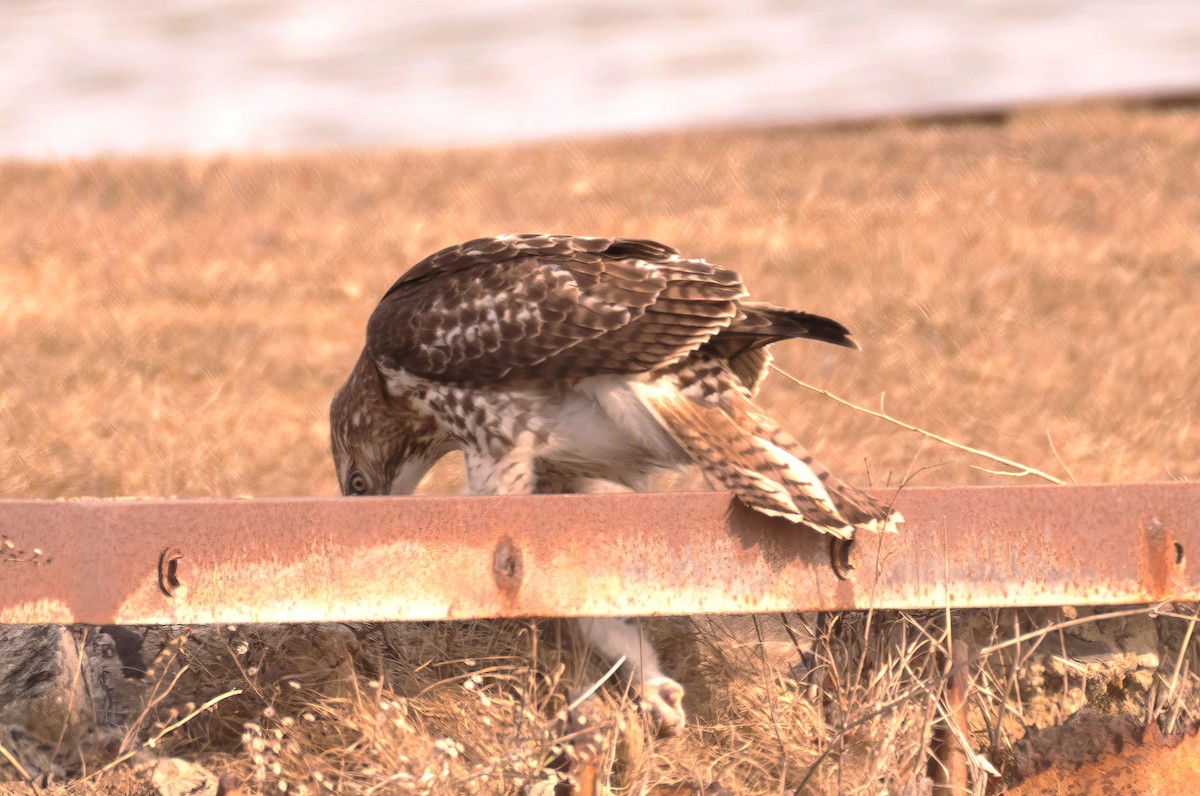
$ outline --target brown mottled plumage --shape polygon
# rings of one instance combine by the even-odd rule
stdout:
[[[794,439],[754,407],[751,398],[769,363],[768,345],[787,338],[809,338],[854,348],[846,328],[830,319],[749,300],[737,272],[680,254],[654,241],[541,235],[509,235],[470,241],[432,254],[403,275],[383,297],[368,323],[366,346],[350,380],[336,397],[331,412],[334,454],[344,492],[410,493],[437,458],[456,448],[465,451],[471,493],[581,491],[594,478],[638,489],[653,470],[696,463],[713,485],[731,489],[751,508],[845,538],[857,527],[890,525],[892,515],[866,495],[830,476]]]
[[[820,468],[794,439],[754,407],[751,399],[769,364],[768,344],[790,338],[809,338],[854,348],[846,328],[829,319],[748,300],[739,275],[727,268],[680,256],[675,250],[654,241],[541,235],[509,235],[470,241],[432,254],[403,275],[382,299],[368,322],[366,345],[350,377],[331,404],[331,447],[344,494],[409,494],[444,453],[462,449],[471,494],[516,494],[593,491],[598,481],[643,490],[654,470],[696,464],[711,484],[731,490],[750,508],[844,538],[857,527],[890,528],[899,517]],[[581,631],[608,660],[621,661],[667,733],[683,727],[682,687],[662,672],[654,650],[640,640],[636,627],[616,618],[581,619]]]

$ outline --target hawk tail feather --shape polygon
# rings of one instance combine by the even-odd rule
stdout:
[[[786,339],[809,339],[854,349],[859,347],[846,327],[835,320],[822,316],[772,305],[767,303],[742,300],[738,306],[738,312],[727,327],[719,331],[706,345],[707,349],[726,358],[739,351],[761,347]]]
[[[764,302],[741,301],[737,315],[727,328],[720,331],[702,346],[702,350],[725,360],[743,385],[753,394],[765,375],[771,360],[768,345],[786,339],[810,339],[854,349],[859,348],[847,328],[838,322],[822,316],[775,306]]]
[[[853,349],[859,348],[849,331],[843,324],[824,316],[776,306],[763,302],[745,300],[739,303],[739,315],[723,333],[729,335],[746,334],[756,339],[759,345],[765,345],[771,342],[786,339],[811,339]]]
[[[840,538],[851,538],[856,528],[878,531],[894,531],[903,518],[864,493],[834,477],[777,423],[760,413],[746,396],[735,388],[725,391],[717,404],[702,403],[682,395],[676,387],[649,382],[634,387],[641,401],[689,456],[713,486],[734,492],[746,506],[763,514],[781,517]]]

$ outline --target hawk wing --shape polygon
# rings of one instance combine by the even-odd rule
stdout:
[[[671,247],[647,240],[538,235],[532,234],[479,239],[441,250],[415,265],[387,291],[368,323],[367,346],[377,363],[387,369],[400,369],[437,381],[481,384],[509,379],[570,377],[647,371],[693,352],[739,317],[738,302],[746,293],[736,272],[701,260],[684,259]]]
[[[844,537],[857,525],[890,521],[890,512],[828,474],[789,436],[754,409],[748,399],[768,363],[766,345],[785,338],[806,337],[854,348],[847,329],[834,320],[747,300],[741,279],[734,271],[699,260],[686,259],[667,246],[648,240],[531,235],[479,239],[439,251],[412,267],[383,297],[368,323],[367,349],[377,365],[436,381],[475,385],[522,379],[639,373],[663,368],[655,381],[635,387],[639,398],[713,481],[735,491],[750,507]]]

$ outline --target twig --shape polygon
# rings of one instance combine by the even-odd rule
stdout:
[[[921,687],[914,687],[904,692],[899,696],[878,706],[876,709],[854,721],[839,728],[838,735],[813,762],[793,793],[798,795],[804,793],[805,787],[823,760],[837,747],[848,732],[878,716],[882,715],[928,689]]]
[[[363,792],[365,796],[372,796],[397,781],[410,774],[406,771],[401,771],[391,775],[385,779],[369,787]],[[460,784],[468,780],[460,780],[456,784]]]
[[[970,465],[971,469],[994,475],[1017,478],[1027,476],[1033,474],[1026,470],[1016,471],[1008,471],[988,468],[977,465]]]
[[[136,729],[146,718],[171,692],[183,674],[189,670],[189,665],[183,665],[175,674],[169,686],[161,693],[156,693],[166,678],[166,668],[179,656],[178,649],[175,656],[163,666],[163,675],[155,683],[150,696],[143,707],[138,717],[133,723],[122,740],[121,746],[123,750],[126,745],[132,741],[135,736]]]
[[[1104,620],[1144,614],[1154,613],[1153,607],[1140,607],[1131,609],[1091,615],[1053,624],[1044,628],[1026,633],[979,650],[974,657],[975,660],[981,659],[1001,649],[1020,644],[1021,642],[1036,638],[1040,640],[1050,633],[1062,629]]]
[[[1179,715],[1179,709],[1182,705],[1182,698],[1178,691],[1180,673],[1198,617],[1194,615],[1189,621],[1174,668],[1169,688],[1171,697],[1174,702],[1172,713],[1167,725],[1167,735],[1171,734]]]
[[[1071,471],[1067,466],[1060,456],[1053,441],[1050,430],[1047,428],[1046,433],[1047,439],[1051,449],[1051,451],[1059,465],[1060,465],[1072,483],[1077,483],[1076,479]]]
[[[122,754],[84,779],[88,779],[100,776],[133,757],[140,751],[147,748],[153,748],[162,738],[189,722],[196,717],[225,699],[242,694],[243,689],[233,689],[217,696],[207,701],[182,718],[166,726],[154,736],[141,744],[137,749]]]
[[[1015,696],[1017,705],[1016,717],[1024,718],[1024,709],[1023,700],[1018,683],[1020,670],[1024,664],[1026,659],[1022,657],[1020,639],[1015,644],[1013,663],[1011,671],[1011,678],[1012,692]],[[1020,614],[1016,611],[1012,611],[1013,638],[1019,639],[1020,633]],[[1036,649],[1040,644],[1040,640],[1032,647]],[[1005,697],[1007,703],[1007,691]]]
[[[1065,485],[1064,481],[1037,469],[983,450],[964,445],[937,434],[904,422],[884,412],[872,410],[802,381],[776,366],[770,365],[773,370],[794,383],[811,391],[816,392],[857,411],[881,419],[959,450],[983,457],[1019,471],[1017,475],[1034,475],[1055,484]]]
[[[753,614],[751,616],[758,643],[758,651],[762,670],[763,684],[767,697],[767,704],[769,716],[774,734],[780,750],[782,764],[780,776],[780,794],[784,793],[789,758],[786,747],[781,735],[775,711],[775,695],[772,681],[770,677],[765,652],[765,641],[760,626],[757,615]]]
[[[1188,710],[1185,700],[1181,694],[1175,700],[1173,705],[1170,719],[1168,723],[1167,735],[1172,734],[1181,713],[1186,713],[1191,717],[1192,711]],[[1190,675],[1191,659],[1185,657],[1182,674],[1185,681],[1190,680]]]
[[[73,634],[69,634],[69,643],[75,647],[75,667],[67,683],[68,693],[68,699],[66,709],[66,716],[74,715],[76,694],[83,680],[83,668],[87,643],[90,629],[85,627],[82,631],[81,636],[77,641]],[[54,745],[50,760],[57,759],[70,724],[69,722],[63,722]],[[83,682],[82,687],[87,688],[87,684]],[[94,709],[95,701],[90,699]]]
[[[1068,656],[1065,644],[1065,635],[1062,628],[1058,627],[1057,633],[1060,645],[1062,668],[1062,676],[1063,698],[1064,703],[1068,703],[1070,695],[1069,680],[1069,673],[1068,671],[1070,660]],[[1086,697],[1086,688],[1081,686],[1081,693]],[[1080,667],[1084,672],[1084,677],[1086,680],[1086,668]]]
[[[35,795],[41,792],[34,783],[33,778],[29,773],[11,752],[2,744],[0,744],[0,754],[14,767],[25,783]]]
[[[981,770],[992,776],[999,777],[1000,773],[986,757],[972,749],[967,732],[962,724],[951,716],[950,710],[943,702],[949,701],[938,697],[939,692],[944,698],[951,676],[949,672],[944,679],[938,692],[929,689],[929,696],[945,727],[954,737],[965,760],[978,770]],[[960,654],[958,670],[965,673],[969,668],[969,659],[965,656],[965,649]],[[960,707],[965,718],[966,699],[964,693]],[[959,784],[962,784],[962,776],[958,775]],[[951,667],[951,673],[958,667]],[[918,685],[922,685],[918,678]]]
[[[782,624],[790,639],[797,654],[797,660],[802,664],[807,654],[802,650],[800,640],[795,631],[790,624],[786,612],[780,612],[780,616]]]
[[[603,675],[587,689],[567,706],[567,712],[572,711],[593,695],[605,682],[607,682],[626,661],[626,656],[622,654]]]

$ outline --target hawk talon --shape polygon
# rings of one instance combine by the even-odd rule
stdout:
[[[673,737],[681,733],[686,723],[686,717],[682,702],[684,695],[684,689],[677,681],[665,676],[659,676],[647,680],[643,683],[641,697],[644,704],[648,706],[657,726],[660,737]]]

